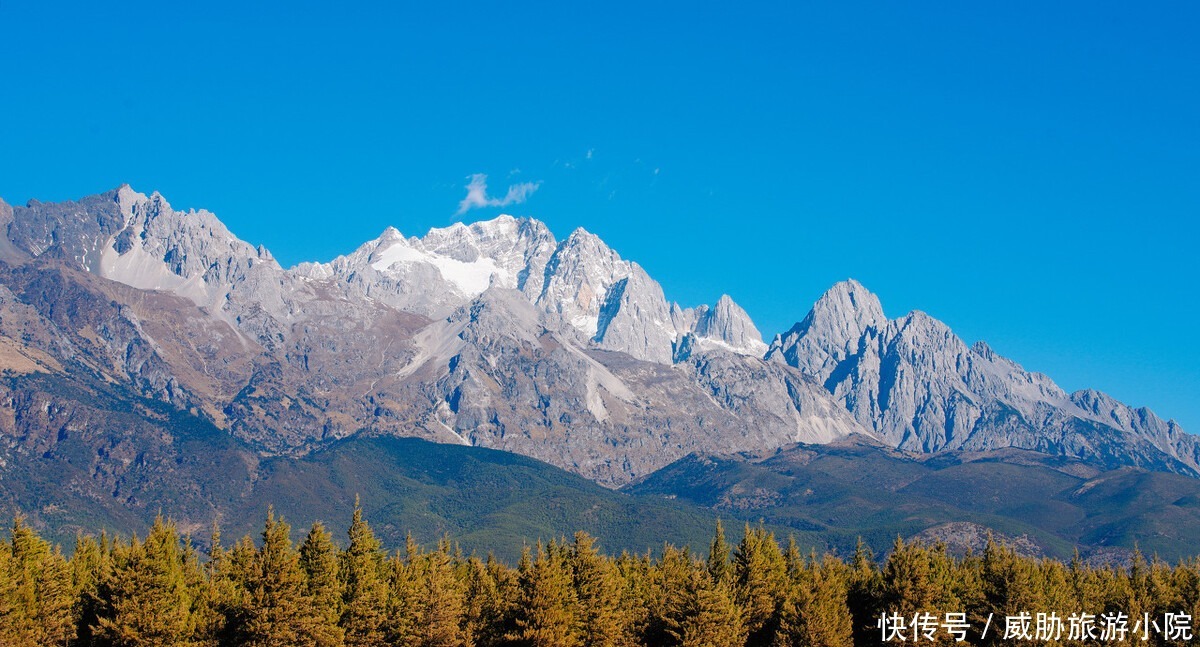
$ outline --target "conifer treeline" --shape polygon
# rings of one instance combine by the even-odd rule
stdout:
[[[861,544],[850,560],[801,552],[793,541],[782,547],[767,530],[746,526],[737,546],[729,545],[719,524],[706,557],[667,545],[656,555],[604,556],[587,534],[525,549],[515,569],[490,558],[466,557],[446,539],[434,550],[424,550],[411,540],[402,552],[385,553],[357,505],[344,550],[321,524],[315,524],[297,547],[287,524],[270,512],[258,542],[246,537],[226,548],[215,529],[209,558],[204,561],[171,522],[159,518],[144,539],[78,538],[70,559],[17,518],[7,545],[0,545],[0,646],[53,645],[319,646],[324,647],[502,645],[605,647],[647,645],[712,647],[797,645],[835,647],[880,644],[879,614],[966,613],[973,627],[964,644],[1004,644],[998,630],[982,640],[978,633],[988,615],[1040,611],[1120,611],[1135,617],[1183,612],[1200,618],[1200,561],[1170,566],[1136,556],[1129,568],[1093,568],[1078,562],[1028,559],[994,543],[981,555],[955,559],[941,547],[897,541],[881,566]],[[1153,635],[1147,644],[1173,644]]]

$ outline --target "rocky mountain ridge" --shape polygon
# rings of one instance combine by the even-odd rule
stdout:
[[[770,366],[750,354],[765,346],[743,311],[726,298],[711,309],[685,309],[666,302],[661,289],[638,265],[622,259],[595,236],[580,230],[559,243],[540,222],[510,218],[433,230],[423,238],[405,238],[394,230],[329,263],[282,269],[266,251],[238,240],[208,212],[176,212],[157,194],[146,196],[126,188],[68,203],[37,203],[13,209],[6,236],[18,253],[6,261],[0,284],[13,295],[0,321],[14,321],[18,311],[36,337],[17,330],[3,333],[14,359],[3,366],[16,381],[8,392],[20,391],[20,376],[48,372],[65,382],[98,379],[200,415],[264,453],[303,453],[348,435],[409,436],[502,449],[539,458],[608,485],[619,485],[691,452],[764,451],[800,440],[819,442],[866,431],[814,384],[789,366]],[[12,420],[34,420],[24,406],[18,398],[9,405]],[[64,418],[41,418],[51,431],[70,418],[71,403],[64,403]],[[685,358],[675,349],[686,337],[691,347]],[[10,445],[14,461],[31,446]]]
[[[1012,447],[1093,460],[1111,467],[1130,465],[1200,475],[1200,446],[1174,422],[1163,421],[1147,409],[1134,409],[1094,390],[1067,393],[1045,375],[1026,371],[1014,362],[995,353],[984,341],[968,346],[943,323],[918,310],[896,319],[887,319],[878,298],[852,279],[835,285],[814,306],[807,317],[772,343],[766,359],[792,365],[822,384],[862,425],[875,431],[889,445],[910,451],[985,450]]]
[[[798,325],[768,346],[748,315],[726,295],[711,307],[685,308],[667,301],[661,287],[642,269],[581,228],[560,242],[539,220],[508,217],[432,230],[422,237],[406,237],[394,228],[334,261],[282,268],[265,249],[240,241],[208,211],[177,212],[157,193],[147,196],[125,187],[78,201],[0,209],[0,366],[9,381],[0,394],[0,432],[6,440],[0,460],[21,460],[59,435],[79,432],[71,416],[86,417],[103,447],[107,423],[82,400],[59,399],[55,415],[32,410],[56,402],[45,383],[77,384],[98,380],[194,414],[265,453],[300,454],[348,436],[408,436],[508,450],[549,462],[610,486],[625,484],[690,453],[770,452],[795,442],[825,443],[849,436],[871,437],[901,449],[929,452],[1017,447],[1114,466],[1127,465],[1197,475],[1200,458],[1194,438],[1143,409],[1133,409],[1096,392],[1065,393],[1044,376],[1027,372],[981,345],[968,347],[942,324],[920,312],[888,321],[877,299],[854,281],[836,285]],[[98,448],[92,463],[106,462]]]

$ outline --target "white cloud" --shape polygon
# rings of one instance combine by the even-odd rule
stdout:
[[[469,183],[467,187],[467,194],[459,203],[457,215],[461,215],[472,209],[487,207],[501,207],[525,202],[540,186],[540,182],[527,182],[510,185],[504,197],[500,198],[489,197],[487,191],[487,174],[478,173],[469,176]]]

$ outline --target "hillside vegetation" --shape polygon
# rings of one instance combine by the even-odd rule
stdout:
[[[859,536],[875,545],[885,545],[897,536],[943,540],[956,554],[981,550],[990,531],[1026,554],[1070,559],[1078,549],[1084,558],[1099,563],[1113,559],[1127,560],[1136,547],[1171,561],[1192,555],[1200,544],[1200,479],[1127,467],[1106,471],[1081,461],[1012,449],[973,453],[949,452],[932,456],[902,452],[868,442],[844,441],[828,445],[796,445],[767,456],[688,456],[625,489],[634,495],[663,497],[704,506],[724,516],[771,523],[848,555]]]

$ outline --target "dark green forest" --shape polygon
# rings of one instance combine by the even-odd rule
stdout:
[[[142,646],[473,646],[845,646],[908,642],[975,645],[1024,644],[1185,644],[1190,618],[1200,614],[1200,560],[1171,565],[1136,554],[1128,564],[1107,566],[1024,557],[993,541],[980,554],[955,557],[942,546],[896,540],[881,561],[862,543],[846,558],[803,550],[793,539],[782,543],[764,527],[744,526],[735,544],[718,523],[709,548],[704,554],[666,544],[653,553],[608,555],[585,533],[524,547],[515,566],[487,556],[464,555],[449,537],[428,548],[414,541],[389,553],[356,505],[348,531],[339,537],[317,522],[297,542],[288,523],[270,511],[259,535],[227,544],[214,527],[207,556],[161,515],[144,537],[78,536],[69,554],[42,538],[19,516],[0,550],[0,646]],[[1057,636],[1047,618],[1062,621]]]

